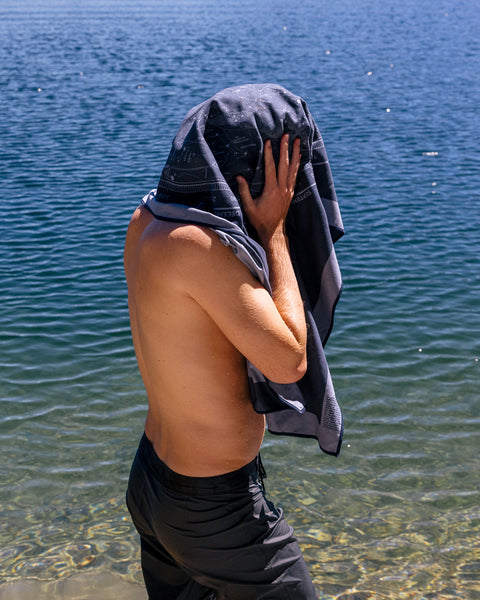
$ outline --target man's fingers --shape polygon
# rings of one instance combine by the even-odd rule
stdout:
[[[296,138],[294,142],[293,147],[291,159],[288,173],[287,184],[288,188],[293,191],[294,189],[299,168],[301,155],[300,154],[300,139]]]
[[[284,134],[281,139],[280,144],[280,148],[278,168],[278,181],[279,185],[283,187],[287,184],[287,180],[289,171],[289,134]]]
[[[283,134],[280,144],[280,152],[278,166],[275,163],[273,155],[271,141],[266,139],[264,146],[265,182],[264,189],[260,197],[255,200],[251,196],[248,184],[245,178],[240,175],[236,177],[240,197],[245,211],[248,217],[253,216],[256,212],[259,206],[264,204],[267,200],[270,202],[269,206],[272,211],[271,199],[275,198],[275,204],[288,196],[288,205],[292,198],[300,163],[300,138],[294,140],[291,157],[289,157],[289,134]]]
[[[270,140],[266,140],[264,144],[264,157],[265,179],[265,185],[275,185],[277,180],[277,175],[275,163],[273,156],[272,148]]]
[[[252,198],[250,193],[248,184],[244,177],[240,176],[236,176],[240,197],[246,211],[249,208],[253,202]]]

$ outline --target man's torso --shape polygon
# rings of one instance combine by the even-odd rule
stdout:
[[[174,224],[157,220],[143,207],[136,210],[128,230],[125,248],[125,269],[129,293],[129,307],[132,333],[137,359],[149,400],[149,407],[145,431],[160,459],[176,472],[193,476],[209,476],[232,471],[250,462],[258,453],[264,434],[264,417],[254,412],[250,401],[245,359],[227,338],[204,308],[187,292],[187,279],[198,261],[194,277],[201,278],[202,262],[196,255],[196,249],[201,246],[203,257],[208,251],[209,259],[219,268],[238,268],[230,259],[231,250],[224,247],[213,233],[195,226]]]

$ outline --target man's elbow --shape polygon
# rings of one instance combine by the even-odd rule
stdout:
[[[302,379],[305,374],[307,370],[307,361],[306,356],[303,356],[299,362],[297,361],[288,366],[285,366],[271,377],[271,381],[281,384],[288,384],[295,383]]]
[[[293,372],[292,370],[292,380],[288,383],[295,383],[302,379],[306,373],[307,369],[307,360],[306,356],[304,356]]]

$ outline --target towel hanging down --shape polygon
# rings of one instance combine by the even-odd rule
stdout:
[[[286,224],[292,261],[304,304],[308,331],[307,350],[308,367],[305,376],[296,384],[279,384],[268,381],[251,363],[247,364],[252,403],[257,412],[265,413],[269,430],[273,433],[316,438],[321,449],[328,454],[338,455],[342,443],[343,423],[323,349],[331,332],[335,307],[341,293],[342,281],[333,245],[344,232],[330,168],[322,138],[304,100],[278,85],[256,84],[227,88],[189,111],[174,140],[157,188],[143,198],[143,204],[155,217],[164,220],[197,224],[211,228],[261,282],[270,291],[266,254],[257,242],[242,210],[236,176],[241,175],[248,181],[252,198],[261,195],[264,182],[263,147],[265,140],[271,139],[274,158],[278,160],[280,138],[285,133],[289,133],[290,145],[299,136],[301,143],[301,163]]]

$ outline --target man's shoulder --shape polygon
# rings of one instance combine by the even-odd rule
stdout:
[[[229,264],[234,270],[237,262],[240,269],[240,262],[234,256],[230,249],[224,245],[217,234],[210,228],[195,224],[164,221],[154,218],[144,229],[138,243],[139,261],[144,267],[148,266],[159,274],[167,277],[174,276],[179,279],[192,279],[205,276],[206,271],[213,269],[224,268]],[[230,264],[233,258],[234,265]]]
[[[217,235],[210,228],[194,224],[165,221],[154,218],[146,228],[143,233],[141,243],[147,245],[155,247],[164,247],[172,251],[184,252],[206,250],[218,245],[220,241]]]

